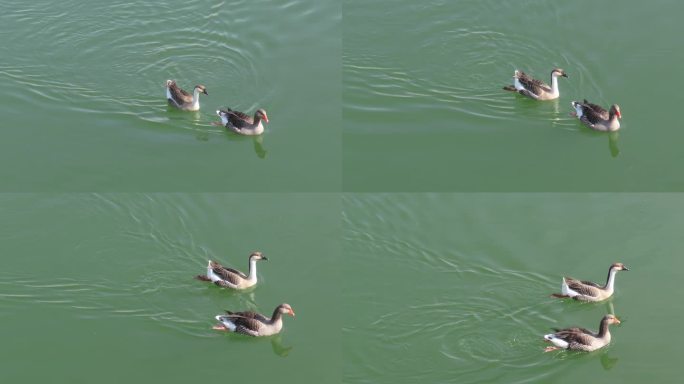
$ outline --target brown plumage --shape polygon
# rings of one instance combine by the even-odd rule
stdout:
[[[194,111],[199,109],[199,92],[208,95],[205,85],[198,85],[193,88],[193,95],[187,92],[178,86],[174,80],[166,80],[167,100],[170,105],[179,109]]]
[[[198,276],[197,279],[204,281],[210,281],[219,286],[234,289],[245,289],[253,286],[257,284],[257,271],[256,262],[262,260],[267,260],[269,259],[260,252],[252,252],[249,257],[249,272],[246,274],[236,269],[225,267],[215,261],[209,260],[207,267],[207,274]]]
[[[591,103],[584,99],[583,102],[572,101],[571,104],[575,110],[575,114],[583,124],[595,130],[602,131],[617,131],[620,127],[619,119],[621,118],[620,107],[616,104],[614,104],[607,110],[596,104]]]
[[[555,332],[551,334],[544,335],[544,339],[554,344],[554,347],[546,347],[545,352],[559,349],[564,349],[586,351],[592,351],[603,347],[609,344],[611,340],[609,329],[609,324],[620,324],[620,320],[612,314],[608,314],[602,318],[598,332],[594,332],[585,328],[574,327],[563,329],[554,328]]]
[[[268,117],[264,109],[258,109],[252,117],[242,112],[233,110],[230,107],[216,111],[217,115],[221,118],[221,124],[233,132],[244,135],[260,135],[264,130],[262,122],[268,123],[269,121]]]
[[[550,100],[558,98],[559,96],[557,77],[568,77],[564,70],[558,68],[554,68],[551,73],[551,86],[539,80],[533,78],[522,71],[516,70],[514,73],[514,85],[510,85],[503,87],[504,90],[513,91],[536,100]]]
[[[283,303],[275,308],[271,317],[269,318],[263,315],[253,311],[233,312],[227,310],[225,315],[220,315],[216,316],[216,320],[222,324],[213,327],[214,329],[239,333],[251,336],[267,336],[279,333],[282,328],[282,314],[288,314],[294,317],[295,315],[293,310],[289,304]]]
[[[562,298],[568,297],[581,301],[601,301],[610,297],[614,291],[614,284],[615,276],[618,271],[630,271],[623,263],[613,263],[609,268],[607,279],[605,285],[600,285],[590,281],[583,281],[568,277],[563,277],[561,287],[562,293],[558,294],[554,294],[551,296]]]

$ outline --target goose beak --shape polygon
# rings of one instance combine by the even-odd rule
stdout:
[[[622,270],[625,271],[629,271],[629,269],[625,266],[623,264]],[[618,116],[619,118],[619,113]]]
[[[564,73],[563,72],[562,77],[568,78],[568,75]]]
[[[262,256],[261,259],[267,261],[269,260],[266,256]]]
[[[290,308],[289,314],[293,317],[295,317],[295,314],[293,310],[291,309]]]
[[[616,316],[615,321],[616,324],[621,324],[621,322]]]
[[[207,93],[206,88],[203,92],[203,94],[207,95],[208,97],[208,91]]]

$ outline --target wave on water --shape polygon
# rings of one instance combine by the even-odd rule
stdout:
[[[72,253],[83,259],[74,265],[54,271],[50,274],[25,272],[0,273],[0,303],[6,308],[44,307],[48,310],[52,306],[72,312],[76,318],[95,320],[115,317],[138,318],[175,331],[197,337],[217,337],[211,330],[212,317],[228,306],[255,309],[255,299],[250,293],[236,294],[195,280],[194,276],[204,273],[208,259],[221,259],[221,255],[207,247],[196,236],[197,228],[191,228],[189,223],[201,223],[200,212],[206,212],[195,204],[205,204],[195,199],[172,195],[138,195],[129,199],[107,194],[76,195],[73,197],[82,203],[79,211],[84,220],[106,216],[109,223],[120,230],[110,231],[105,237],[85,238],[75,246]],[[235,303],[226,305],[226,297]]]

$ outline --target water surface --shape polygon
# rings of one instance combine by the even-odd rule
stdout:
[[[681,80],[676,74],[684,57],[679,41],[684,29],[677,16],[684,12],[683,2],[668,0],[651,3],[635,1],[611,2],[538,0],[509,2],[493,1],[348,1],[344,3],[343,43],[344,189],[350,191],[671,191],[684,189],[679,166],[684,159],[679,143],[684,139],[677,114]],[[514,69],[521,69],[547,82],[554,65],[565,69],[570,78],[560,80],[560,100],[537,103],[500,89],[511,82]],[[623,113],[622,128],[618,135],[593,132],[569,116],[571,101],[585,98],[602,105],[619,104]]]
[[[3,108],[0,160],[5,165],[0,171],[4,191],[330,191],[339,189],[340,139],[340,5],[333,1],[177,1],[30,1],[7,0],[0,4],[1,37],[4,42],[0,50],[0,81],[4,85],[0,97]],[[263,106],[271,119],[262,138],[241,137],[214,125],[216,108],[227,106],[250,113]],[[176,79],[181,87],[191,90],[197,83],[206,85],[209,95],[201,97],[201,111],[193,113],[168,109],[163,85],[166,79]]]
[[[0,278],[0,336],[4,342],[0,354],[3,365],[0,375],[1,382],[44,382],[67,383],[95,381],[105,383],[138,382],[186,383],[199,381],[298,382],[338,383],[340,379],[339,309],[330,303],[338,303],[339,199],[324,195],[264,195],[82,194],[4,194],[0,196],[0,253],[4,256]],[[278,336],[258,339],[211,330],[215,316],[225,310],[256,310],[270,315],[276,305],[286,302],[292,305],[297,318],[285,317],[283,332]],[[192,278],[205,271],[208,258],[245,271],[248,256],[252,250],[261,250],[270,260],[259,263],[259,285],[249,292],[234,293]]]
[[[684,200],[682,196],[654,194],[357,194],[344,196],[343,276],[354,276],[355,284],[347,284],[342,292],[344,311],[355,313],[342,326],[345,383],[507,383],[540,382],[566,383],[585,382],[615,383],[674,382],[680,378],[678,347],[683,340],[676,330],[684,311],[679,295],[679,272],[684,266],[680,256]],[[613,341],[608,348],[588,354],[562,351],[544,353],[542,336],[553,327],[580,326],[596,330],[603,315],[613,311],[623,322],[612,329]],[[550,298],[550,294],[559,291],[562,275],[604,282],[610,263],[622,261],[632,269],[617,275],[615,296],[607,303],[581,303]]]

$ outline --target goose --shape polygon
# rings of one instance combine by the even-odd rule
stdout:
[[[166,95],[169,105],[185,111],[196,111],[200,109],[199,100],[199,94],[202,93],[208,95],[205,85],[197,85],[194,87],[192,96],[184,90],[177,86],[176,82],[173,80],[166,80]]]
[[[590,352],[601,348],[607,345],[611,342],[611,335],[609,331],[609,325],[614,324],[620,324],[620,320],[615,316],[611,314],[607,314],[602,318],[598,333],[582,328],[573,327],[575,328],[558,329],[554,328],[554,333],[543,335],[545,340],[551,342],[555,346],[550,346],[545,348],[544,352],[548,352],[559,349],[564,349]]]
[[[275,308],[270,319],[258,313],[250,311],[236,312],[226,311],[226,315],[217,315],[215,318],[220,324],[213,326],[214,330],[228,331],[256,337],[259,336],[268,336],[278,334],[283,328],[282,314],[288,314],[295,317],[295,313],[289,304],[283,303]]]
[[[621,119],[621,113],[620,108],[617,104],[613,104],[608,111],[607,111],[599,105],[593,104],[584,99],[584,102],[572,101],[571,104],[575,111],[572,115],[576,116],[581,122],[590,128],[599,131],[605,131],[612,132],[620,129],[620,123],[618,119]]]
[[[269,121],[265,109],[259,109],[255,112],[253,117],[241,112],[227,108],[215,111],[221,120],[221,124],[225,126],[228,129],[238,134],[254,136],[255,135],[260,135],[264,132],[264,128],[262,122],[268,123]]]
[[[615,276],[618,271],[630,271],[623,263],[614,263],[610,266],[606,283],[602,286],[590,281],[582,281],[567,277],[563,277],[562,281],[561,294],[554,294],[551,296],[562,298],[572,298],[581,301],[588,301],[595,302],[605,300],[612,296],[614,289]]]
[[[257,284],[257,269],[256,265],[258,260],[267,260],[269,259],[260,252],[252,252],[249,257],[249,271],[247,275],[242,272],[235,269],[225,267],[215,261],[209,260],[207,268],[207,275],[200,275],[196,278],[203,281],[209,281],[219,286],[239,290],[245,289],[253,286]]]
[[[515,70],[513,80],[514,78],[514,85],[510,85],[503,87],[504,90],[513,91],[536,100],[550,100],[557,99],[559,96],[558,82],[557,78],[560,76],[567,78],[568,77],[564,70],[558,68],[554,68],[551,73],[551,87],[541,81],[533,78],[521,71]]]

